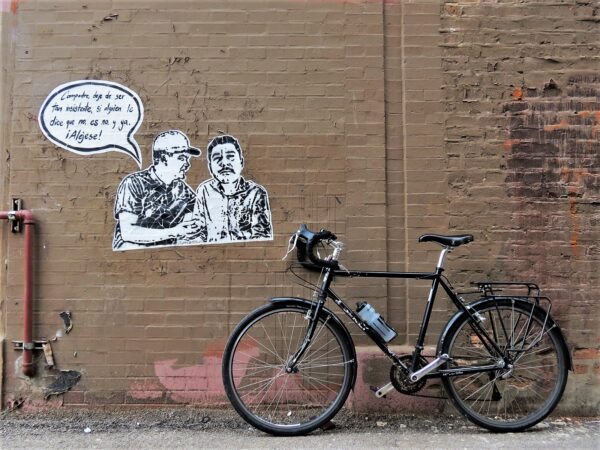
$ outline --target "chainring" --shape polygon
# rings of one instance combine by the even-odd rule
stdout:
[[[407,371],[401,367],[393,365],[390,371],[390,377],[392,384],[397,391],[407,395],[411,395],[416,393],[423,389],[426,384],[426,379],[422,379],[416,382],[412,382],[409,378],[408,370]],[[406,366],[411,366],[413,357],[412,355],[405,355],[399,358]],[[419,363],[419,368],[424,366],[422,357]]]

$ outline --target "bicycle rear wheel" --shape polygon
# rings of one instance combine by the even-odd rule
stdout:
[[[505,358],[509,363],[504,369],[443,378],[444,387],[458,409],[476,424],[496,432],[511,432],[523,430],[534,425],[545,418],[555,407],[561,398],[567,381],[569,358],[563,338],[558,328],[543,310],[524,300],[506,298],[502,299],[491,299],[473,307],[482,320],[479,324],[496,343],[502,351],[502,355],[492,354],[475,332],[470,318],[465,313],[447,332],[440,352],[447,353],[452,360],[445,368],[452,369],[491,365]]]
[[[321,314],[310,346],[300,361],[295,372],[288,374],[285,370],[286,363],[300,346],[304,339],[308,325],[307,314],[311,311],[308,307],[295,304],[269,304],[256,310],[246,317],[234,330],[226,346],[223,359],[223,380],[227,396],[238,413],[253,426],[269,433],[277,435],[296,435],[308,433],[324,424],[334,416],[343,405],[350,391],[355,368],[351,346],[342,327],[333,320],[331,315],[325,312]]]

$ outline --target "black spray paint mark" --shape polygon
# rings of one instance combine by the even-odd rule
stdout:
[[[71,331],[73,327],[72,320],[72,316],[70,311],[64,311],[59,314],[59,315],[63,321],[65,329],[65,334],[67,334]]]
[[[50,396],[55,395],[59,395],[64,393],[68,391],[77,384],[81,377],[81,375],[79,372],[72,370],[68,370],[64,371],[61,371],[57,378],[44,390],[44,398],[47,400]]]

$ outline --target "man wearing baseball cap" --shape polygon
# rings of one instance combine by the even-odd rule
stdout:
[[[133,173],[125,177],[120,184],[116,196],[114,207],[114,216],[117,221],[113,240],[113,250],[124,250],[173,245],[184,243],[189,239],[203,240],[202,236],[198,236],[197,225],[191,220],[196,196],[194,192],[186,182],[186,175],[190,167],[190,159],[201,154],[200,150],[191,146],[188,138],[182,131],[170,130],[160,133],[155,137],[152,148],[153,162],[151,166],[141,171]]]

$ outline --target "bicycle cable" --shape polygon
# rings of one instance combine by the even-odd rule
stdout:
[[[296,273],[295,269],[301,269],[303,264],[297,263],[291,263],[286,270],[286,273],[290,273],[290,274],[297,279],[295,281],[292,279],[295,284],[306,289],[320,293],[321,287],[317,284],[313,283],[305,278]]]

